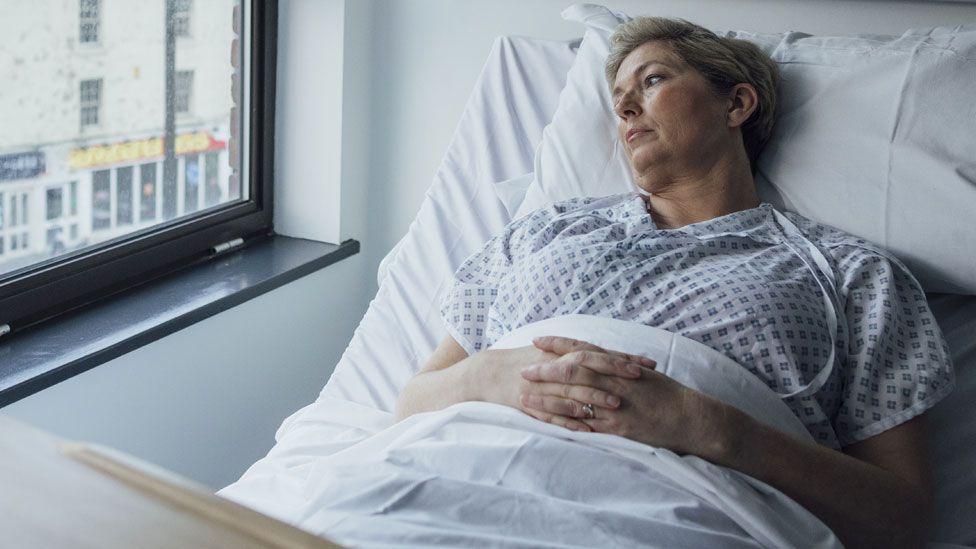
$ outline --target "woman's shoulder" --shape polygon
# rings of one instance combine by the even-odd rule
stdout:
[[[813,220],[793,212],[782,211],[796,226],[799,230],[827,256],[831,258],[838,270],[838,279],[848,281],[859,272],[872,268],[895,273],[900,278],[908,276],[913,278],[907,266],[893,254],[874,242],[830,225]]]

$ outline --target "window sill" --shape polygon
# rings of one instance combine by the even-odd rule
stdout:
[[[199,265],[164,277],[10,337],[9,341],[0,340],[0,407],[12,403],[202,320],[359,252],[359,241],[348,240],[338,245],[276,235]]]

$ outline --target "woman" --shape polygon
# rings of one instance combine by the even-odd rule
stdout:
[[[397,419],[471,400],[500,403],[569,429],[609,433],[700,457],[753,476],[781,490],[815,514],[848,546],[922,546],[932,505],[930,472],[925,453],[923,413],[951,390],[953,379],[946,346],[918,285],[901,263],[862,240],[792,214],[788,218],[757,198],[753,177],[757,155],[772,131],[777,76],[774,63],[748,42],[722,38],[689,22],[640,17],[618,28],[606,66],[622,142],[642,193],[568,200],[517,219],[460,266],[442,311],[449,333],[420,373],[402,390],[397,406]],[[764,425],[729,406],[653,371],[654,361],[559,337],[538,338],[533,346],[507,350],[483,350],[509,330],[547,317],[575,313],[610,316],[667,329],[719,350],[743,365],[783,398],[819,444],[809,444]]]

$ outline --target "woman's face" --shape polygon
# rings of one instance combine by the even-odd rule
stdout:
[[[643,44],[628,55],[619,67],[613,89],[613,108],[619,119],[618,134],[629,157],[636,183],[642,188],[651,193],[663,190],[662,186],[706,171],[730,142],[731,135],[727,123],[727,112],[730,102],[719,98],[713,93],[707,80],[696,70],[689,66],[665,44],[657,41]]]

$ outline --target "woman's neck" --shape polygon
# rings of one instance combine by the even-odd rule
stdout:
[[[672,179],[658,191],[644,197],[648,207],[648,211],[657,227],[664,229],[675,229],[690,224],[708,220],[735,212],[756,207],[761,203],[756,192],[754,180],[748,163],[731,162],[727,164],[714,166],[710,173]]]

